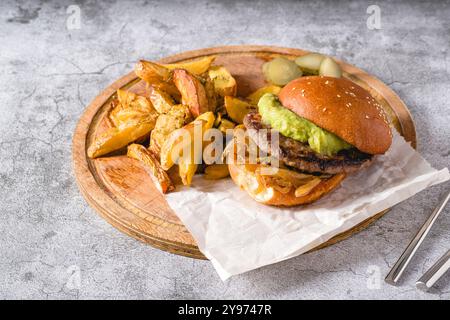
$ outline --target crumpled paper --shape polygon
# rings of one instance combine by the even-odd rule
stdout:
[[[267,206],[257,203],[229,179],[214,181],[208,181],[199,176],[195,178],[191,187],[184,187],[166,196],[168,203],[194,237],[202,253],[210,259],[222,280],[241,273],[290,258],[302,254],[384,210],[391,207],[430,186],[449,180],[450,176],[448,169],[436,170],[395,131],[392,146],[385,155],[377,156],[370,167],[347,177],[342,183],[340,187],[320,200],[310,205],[291,208],[280,208]]]

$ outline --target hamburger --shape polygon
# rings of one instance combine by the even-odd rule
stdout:
[[[335,189],[347,175],[363,169],[371,164],[375,155],[383,154],[388,150],[392,142],[392,132],[386,116],[381,106],[368,91],[347,79],[321,76],[309,76],[296,79],[287,84],[278,95],[266,94],[260,98],[257,110],[246,115],[243,122],[249,138],[263,151],[279,161],[281,167],[272,174],[263,174],[261,168],[267,165],[262,162],[251,164],[241,164],[234,162],[228,164],[231,177],[236,184],[246,191],[257,201],[265,204],[279,206],[294,206],[313,202]],[[278,132],[278,143],[273,144],[270,136],[274,131]]]

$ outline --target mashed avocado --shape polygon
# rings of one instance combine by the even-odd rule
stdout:
[[[317,126],[313,123],[297,115],[281,105],[277,97],[273,94],[267,93],[261,97],[258,103],[258,110],[262,117],[263,122],[269,125],[274,129],[278,131],[283,135],[299,141],[305,143],[307,142],[313,150],[321,154],[332,156],[341,150],[350,148],[352,146],[335,135]]]

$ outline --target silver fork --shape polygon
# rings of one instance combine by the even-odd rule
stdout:
[[[409,264],[414,255],[421,244],[426,237],[434,223],[437,219],[447,203],[450,198],[450,191],[442,199],[438,205],[410,243],[388,274],[385,279],[386,282],[395,286],[401,276]]]

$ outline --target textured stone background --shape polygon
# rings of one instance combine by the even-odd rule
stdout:
[[[436,169],[450,165],[450,76],[450,4],[440,1],[427,3],[403,2],[377,2],[381,9],[381,30],[368,30],[366,23],[368,2],[304,2],[176,1],[168,3],[151,1],[72,1],[3,1],[0,5],[0,164],[0,298],[275,298],[316,299],[321,298],[450,299],[450,275],[443,279],[432,293],[426,294],[417,291],[412,283],[447,249],[450,242],[450,209],[441,217],[397,289],[381,282],[379,290],[368,285],[372,279],[381,280],[450,184],[434,187],[395,207],[390,213],[366,230],[337,245],[235,277],[224,283],[219,279],[210,263],[177,256],[154,249],[120,233],[96,215],[79,194],[71,168],[71,137],[78,119],[86,105],[107,85],[132,69],[133,63],[140,58],[155,59],[189,49],[232,44],[262,44],[297,47],[333,55],[369,71],[391,86],[407,104],[416,120],[420,152]],[[72,4],[80,5],[82,19],[80,31],[66,29],[67,7]],[[372,267],[380,271],[371,277]]]

